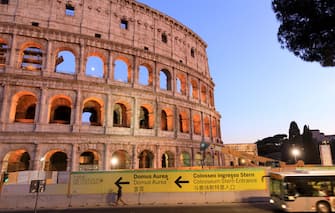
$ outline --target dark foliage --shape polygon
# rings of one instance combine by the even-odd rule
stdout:
[[[285,140],[287,140],[287,135],[285,134],[279,134],[272,137],[268,137],[261,140],[259,140],[255,143],[257,144],[258,155],[262,156],[269,157],[273,158],[277,160],[281,160],[281,155],[275,154],[281,152],[281,147]]]
[[[323,66],[335,66],[335,0],[272,0],[272,6],[280,25],[278,32],[278,39],[282,47],[286,48],[297,56],[306,61],[314,61],[318,62]]]

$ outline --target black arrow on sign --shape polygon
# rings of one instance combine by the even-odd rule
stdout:
[[[182,183],[189,183],[189,181],[187,180],[181,180],[182,176],[179,176],[175,181],[176,185],[180,188],[182,188],[181,182]]]
[[[119,188],[121,188],[121,184],[130,184],[130,182],[128,181],[123,181],[125,182],[120,181],[122,180],[122,177],[120,177],[115,183],[115,185]]]

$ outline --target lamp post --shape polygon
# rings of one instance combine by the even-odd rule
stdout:
[[[201,141],[200,145],[201,157],[202,155],[201,160],[201,165],[203,169],[205,159],[206,151],[206,150],[209,145],[209,144],[204,141]]]
[[[44,165],[45,157],[42,157],[40,160],[40,169],[38,170],[36,186],[37,190],[36,191],[35,204],[34,209],[34,213],[37,213],[37,208],[39,193],[42,187],[43,189],[44,187],[45,182],[42,182],[42,180],[40,180],[40,172],[44,170]],[[44,192],[44,189],[43,190]]]
[[[115,157],[112,157],[110,161],[112,169],[117,167],[119,161],[117,157],[113,156]]]
[[[297,161],[297,158],[300,154],[300,150],[296,147],[294,146],[291,151],[293,156],[294,156],[294,160],[296,164]]]

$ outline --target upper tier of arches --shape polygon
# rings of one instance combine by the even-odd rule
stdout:
[[[146,5],[136,1],[128,0],[81,0],[77,1],[59,0],[46,0],[42,1],[36,0],[27,1],[10,0],[4,1],[0,4],[0,19],[2,23],[8,23],[34,27],[37,30],[49,29],[55,32],[62,32],[62,35],[73,34],[84,36],[92,37],[96,39],[109,41],[137,49],[163,56],[172,59],[189,67],[207,77],[210,78],[207,55],[206,51],[207,45],[201,38],[190,29],[174,19]]]

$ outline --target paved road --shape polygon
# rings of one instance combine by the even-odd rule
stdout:
[[[269,204],[265,203],[261,203],[241,204],[235,203],[233,204],[226,204],[208,205],[178,206],[121,206],[108,208],[90,209],[79,209],[57,210],[38,210],[37,213],[78,213],[82,212],[89,213],[151,213],[242,213],[278,213],[279,211],[274,210]],[[15,213],[31,213],[35,211],[31,210],[29,211],[15,211]],[[7,212],[0,211],[3,213],[7,213]],[[13,211],[9,211],[10,213],[13,213]]]

